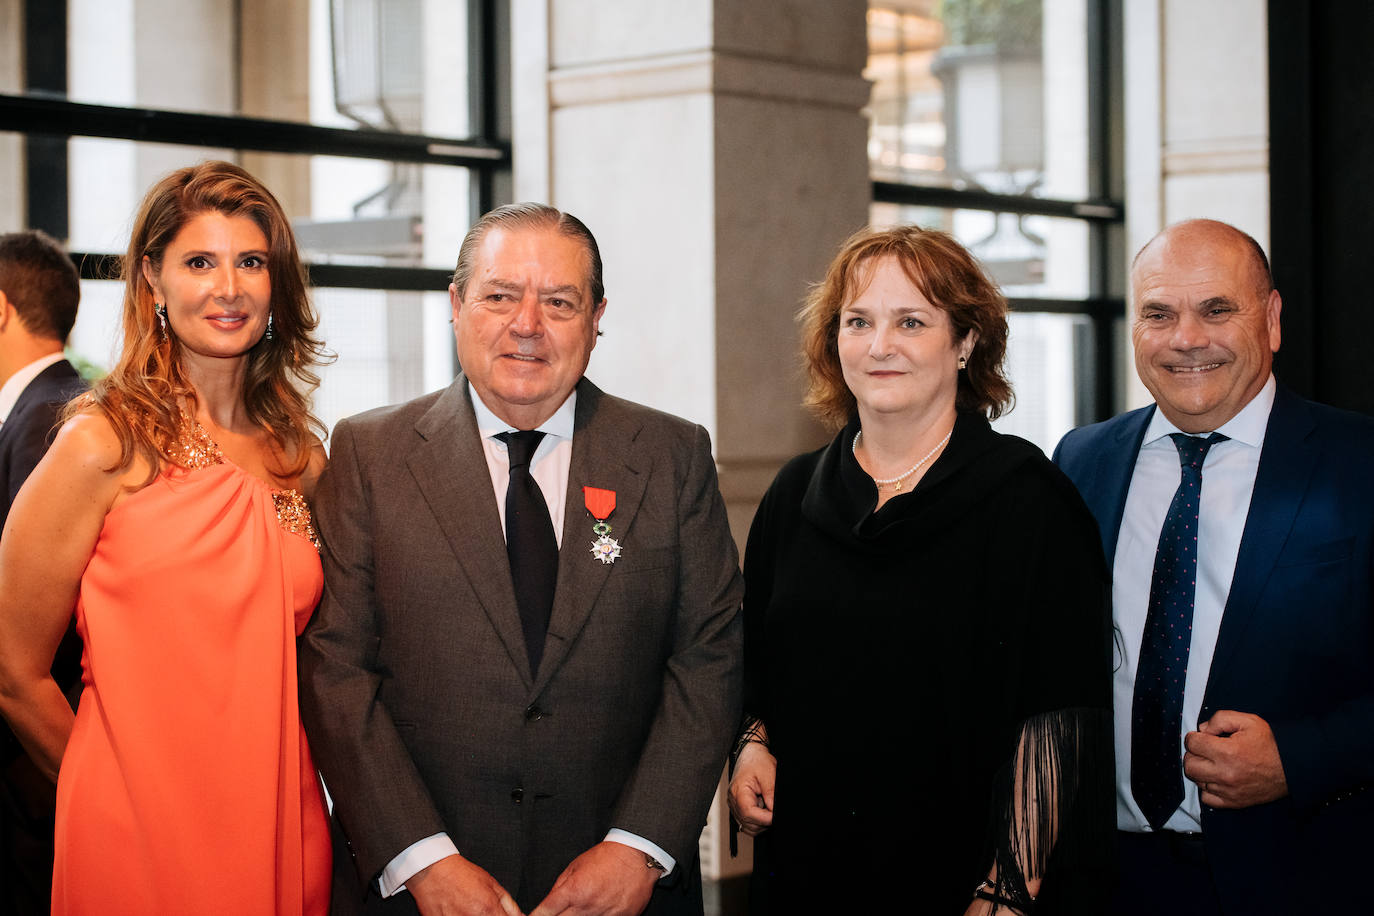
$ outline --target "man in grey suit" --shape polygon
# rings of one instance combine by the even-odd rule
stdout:
[[[335,429],[331,464],[318,489],[316,516],[324,547],[326,597],[300,644],[303,716],[347,843],[335,856],[353,859],[363,893],[336,892],[336,910],[362,898],[367,912],[482,913],[702,913],[696,844],[739,715],[741,582],[706,431],[686,421],[606,395],[583,377],[605,307],[599,251],[591,234],[577,218],[542,205],[519,204],[484,215],[463,241],[450,291],[461,374],[446,390],[344,421]]]

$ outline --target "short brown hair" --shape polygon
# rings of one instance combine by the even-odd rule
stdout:
[[[80,296],[79,276],[74,264],[59,242],[40,230],[27,230],[0,235],[0,288],[15,308],[25,328],[34,336],[65,343],[75,322]]]
[[[840,428],[856,413],[856,399],[844,381],[837,346],[840,310],[862,292],[871,278],[872,262],[885,257],[895,258],[912,284],[932,303],[948,314],[956,342],[965,339],[971,330],[978,338],[964,371],[959,374],[956,404],[961,408],[976,410],[995,420],[1011,407],[1012,391],[1003,367],[1008,329],[1006,300],[970,253],[948,233],[914,226],[902,226],[884,230],[864,229],[847,239],[830,265],[822,282],[813,288],[797,318],[802,325],[803,351],[808,377],[808,391],[804,403],[830,425]]]
[[[525,202],[502,206],[486,213],[471,227],[461,244],[456,266],[451,280],[460,299],[464,296],[475,265],[477,250],[488,233],[494,229],[545,228],[554,230],[581,243],[587,252],[589,263],[588,283],[592,298],[590,308],[594,309],[604,297],[603,267],[598,245],[593,235],[583,222],[573,215],[544,204]]]
[[[127,467],[136,455],[145,459],[156,473],[168,448],[181,433],[180,400],[196,396],[182,365],[180,339],[163,331],[155,311],[154,293],[141,267],[145,256],[159,274],[167,248],[191,219],[208,211],[251,219],[267,238],[273,336],[261,338],[248,352],[242,395],[249,418],[268,433],[292,460],[280,470],[285,477],[301,473],[309,462],[313,435],[324,435],[324,427],[311,413],[310,396],[320,381],[312,369],[330,358],[314,334],[319,320],[309,298],[306,275],[287,216],[272,193],[245,169],[224,161],[209,161],[172,171],[151,187],[136,214],[127,252],[123,260],[123,347],[114,370],[68,408],[69,414],[94,406],[106,416],[121,440],[121,467]]]

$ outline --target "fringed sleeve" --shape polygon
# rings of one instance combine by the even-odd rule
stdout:
[[[993,807],[996,870],[995,895],[1011,902],[1012,910],[1029,914],[1102,913],[1109,884],[1115,820],[1110,714],[1100,709],[1068,709],[1034,715],[1023,724],[1013,760],[1000,772]],[[1034,900],[1027,889],[1027,880],[1042,882]]]

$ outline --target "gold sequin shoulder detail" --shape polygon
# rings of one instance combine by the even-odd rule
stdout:
[[[170,463],[188,470],[200,470],[226,463],[220,448],[200,423],[183,413],[181,427],[177,439],[164,450],[165,457]],[[293,489],[270,489],[279,526],[285,531],[304,537],[318,550],[320,545],[309,506],[301,493]]]
[[[275,505],[278,522],[281,528],[288,532],[305,537],[319,550],[320,543],[314,528],[310,509],[303,495],[294,489],[288,490],[272,490],[272,497]]]
[[[191,470],[205,469],[225,462],[219,447],[200,424],[183,414],[183,422],[177,439],[166,448],[165,455],[168,461],[178,466]]]

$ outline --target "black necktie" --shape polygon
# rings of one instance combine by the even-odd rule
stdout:
[[[514,431],[500,434],[496,437],[507,444],[510,473],[505,505],[507,553],[532,675],[537,671],[549,623],[556,585],[558,562],[558,547],[547,506],[539,487],[530,472],[531,459],[544,435],[541,431]]]
[[[1149,602],[1134,688],[1132,711],[1131,792],[1152,828],[1160,830],[1184,799],[1181,744],[1182,709],[1189,656],[1196,586],[1198,517],[1202,466],[1210,446],[1228,438],[1216,432],[1206,439],[1175,432],[1171,436],[1179,453],[1181,479],[1168,510],[1159,539],[1150,588]]]

